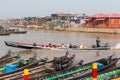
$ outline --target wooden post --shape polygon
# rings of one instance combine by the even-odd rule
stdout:
[[[97,80],[97,63],[93,63],[92,66],[92,80]]]
[[[28,78],[29,70],[28,69],[24,69],[24,80],[28,80]]]

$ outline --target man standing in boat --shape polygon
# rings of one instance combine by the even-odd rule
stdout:
[[[99,47],[100,47],[100,39],[101,38],[97,37],[96,42],[96,46]]]

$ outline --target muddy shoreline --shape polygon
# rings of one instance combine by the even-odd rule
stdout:
[[[51,30],[62,31],[66,31],[77,32],[81,32],[94,33],[102,33],[115,34],[120,34],[120,28],[89,28],[77,26],[67,27],[68,28],[64,27],[60,27],[60,26],[50,28],[50,27],[37,26],[35,25],[33,26],[29,26],[23,27],[29,29],[34,29],[39,30],[40,29]]]

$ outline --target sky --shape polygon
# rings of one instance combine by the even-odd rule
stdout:
[[[84,14],[90,15],[96,13],[120,13],[120,0],[0,0],[0,19],[9,18],[17,18],[30,17],[28,16],[33,17],[37,17],[50,16],[50,14],[57,12],[65,12],[81,14],[86,13]]]

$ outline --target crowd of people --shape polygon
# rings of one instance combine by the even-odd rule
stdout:
[[[88,48],[93,47],[91,48],[97,47],[101,47],[101,42],[99,37],[97,37],[96,40],[96,44],[92,46],[89,46],[83,45],[81,42],[80,45],[66,44],[68,45],[62,44],[64,43],[58,44],[51,44],[53,43],[45,44],[39,44],[37,45],[34,41],[33,46],[39,46],[53,48]],[[108,43],[106,43],[105,46],[108,46]]]

